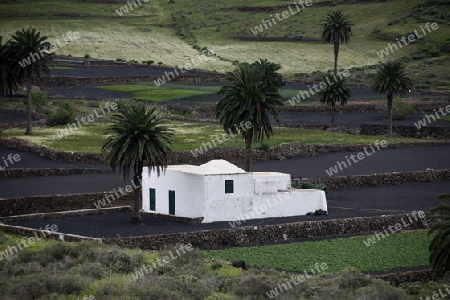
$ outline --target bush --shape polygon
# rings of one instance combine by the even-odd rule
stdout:
[[[163,65],[163,62],[160,61],[159,63],[158,61],[158,65]]]
[[[117,57],[116,62],[126,62],[126,59],[118,58]]]
[[[149,60],[147,61],[142,61],[143,65],[144,64],[150,65],[154,63],[154,60]]]
[[[54,112],[50,114],[48,118],[47,123],[49,126],[64,125],[71,123],[74,123],[78,112],[75,104],[71,102],[63,102],[59,104],[59,108]]]
[[[11,296],[11,298],[5,297],[5,299],[38,299],[43,296],[48,294],[48,289],[47,289],[45,281],[41,278],[32,274],[31,276],[26,276],[20,277],[20,279],[9,285],[5,292],[5,296]]]
[[[84,57],[85,59],[89,59],[90,57],[90,55],[89,54],[85,54]]]
[[[322,190],[326,192],[328,188],[327,187],[325,184],[316,184],[306,181],[298,180],[294,180],[291,185],[293,187],[291,188],[302,189],[315,189]]]
[[[67,294],[65,295],[74,294],[78,294],[89,287],[90,283],[86,278],[78,277],[80,276],[57,274],[59,275],[55,275],[47,276],[43,278],[41,276],[41,281],[45,279],[46,287],[50,293]]]
[[[143,252],[136,252],[132,253],[128,251],[123,250],[117,246],[113,246],[106,249],[101,248],[95,249],[93,255],[92,260],[100,263],[110,268],[113,272],[122,273],[130,273],[143,265],[145,256],[144,256]]]

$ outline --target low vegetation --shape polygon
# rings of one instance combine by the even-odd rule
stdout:
[[[82,299],[90,296],[99,299],[187,299],[227,300],[250,299],[266,299],[270,291],[300,275],[295,273],[263,269],[252,268],[245,270],[234,268],[225,260],[204,256],[203,252],[196,249],[189,251],[166,264],[157,264],[155,269],[139,276],[134,272],[146,265],[150,265],[156,262],[158,257],[169,255],[177,246],[169,246],[161,252],[124,249],[114,246],[106,246],[89,242],[71,243],[56,241],[40,240],[7,260],[0,260],[0,273],[3,279],[0,283],[0,293],[4,299]],[[431,283],[424,285],[416,283],[406,285],[404,288],[394,288],[384,281],[373,279],[352,268],[346,268],[337,272],[327,272],[306,280],[282,292],[277,299],[353,299],[413,299],[432,294],[439,288],[444,288],[443,284]],[[0,233],[0,251],[6,250],[8,246],[16,245],[22,237]],[[340,256],[334,256],[335,261]]]

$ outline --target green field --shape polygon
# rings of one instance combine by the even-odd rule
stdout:
[[[348,267],[352,267],[364,272],[381,271],[402,268],[425,266],[429,266],[428,253],[428,247],[431,237],[427,235],[427,231],[416,231],[418,232],[399,233],[391,235],[368,247],[364,243],[369,236],[364,236],[342,239],[333,239],[315,242],[307,242],[249,247],[244,247],[205,251],[207,256],[228,260],[243,260],[251,267],[300,272],[310,270],[315,263],[326,263],[330,272],[341,270]]]
[[[116,85],[109,85],[97,87],[101,89],[109,90],[133,94],[132,99],[153,102],[159,102],[187,100],[191,103],[212,104],[216,104],[220,98],[217,93],[221,87],[219,86],[199,86],[189,85],[167,84],[158,87],[151,83],[138,83],[140,84]],[[279,92],[285,101],[299,94],[299,90],[289,89],[283,89]],[[301,101],[300,105],[318,103],[314,96],[312,97]]]
[[[263,31],[259,36],[263,38],[276,38],[285,40],[274,42],[242,40],[255,37],[251,29],[270,18],[270,14],[280,13],[287,9],[288,3],[272,0],[261,1],[253,0],[243,2],[235,0],[224,2],[209,0],[177,0],[173,5],[164,0],[152,0],[121,16],[115,11],[125,4],[97,4],[71,0],[58,1],[46,0],[28,1],[17,3],[0,4],[0,34],[7,38],[17,29],[30,26],[36,27],[54,43],[69,31],[79,31],[81,39],[72,41],[56,51],[60,54],[82,57],[87,54],[94,58],[134,60],[138,61],[151,60],[173,66],[182,65],[199,54],[192,44],[210,49],[217,55],[202,64],[201,68],[223,72],[233,69],[232,61],[251,62],[263,57],[282,65],[282,73],[289,76],[301,72],[310,73],[317,70],[325,71],[331,69],[333,64],[333,46],[320,43],[320,21],[328,11],[338,9],[349,14],[350,19],[355,23],[353,40],[348,45],[341,45],[338,67],[347,69],[375,64],[381,60],[376,53],[397,37],[420,28],[426,21],[439,23],[439,29],[427,34],[425,44],[412,44],[390,54],[389,58],[407,57],[422,48],[428,51],[449,43],[450,22],[445,14],[446,6],[440,9],[429,7],[419,7],[421,0],[410,0],[378,1],[361,4],[335,4],[327,6],[317,5],[320,1]],[[285,5],[272,11],[242,11],[242,7],[271,7]],[[185,19],[184,23],[172,18],[170,14]],[[195,40],[189,44],[188,35]],[[181,26],[184,33],[175,31]],[[447,70],[450,63],[446,62]]]
[[[62,138],[57,135],[60,130],[65,128],[64,126],[48,127],[34,127],[32,136],[24,136],[24,129],[8,129],[3,131],[3,135],[7,138],[18,138],[26,140],[36,144],[48,146],[63,151],[86,152],[100,152],[102,145],[106,138],[105,132],[108,125],[104,123],[93,123],[81,127],[81,128]],[[348,144],[373,143],[377,140],[386,140],[388,143],[393,142],[402,142],[410,141],[427,143],[431,141],[427,139],[402,138],[378,136],[364,136],[332,132],[320,130],[301,129],[281,127],[274,128],[274,137],[268,140],[264,140],[264,143],[272,147],[285,143],[299,142],[305,144]],[[176,121],[171,121],[170,126],[175,132],[175,140],[171,147],[174,150],[191,150],[200,147],[205,143],[211,142],[216,136],[224,133],[223,129],[218,125],[199,123],[188,123]],[[217,146],[220,147],[245,147],[244,142],[239,139],[233,139]],[[253,147],[257,148],[260,144],[254,144]]]

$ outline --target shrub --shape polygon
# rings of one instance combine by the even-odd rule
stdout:
[[[316,184],[306,181],[298,180],[294,180],[292,183],[292,188],[301,189],[316,189],[326,191],[328,190],[327,186],[324,184],[318,183],[320,184]]]
[[[116,61],[117,62],[126,62],[126,60],[121,58],[117,58]]]
[[[142,61],[143,65],[144,64],[150,65],[154,63],[154,60],[149,60],[147,61]]]
[[[104,267],[105,266],[98,262],[86,262],[84,263],[79,265],[73,268],[71,271],[81,276],[82,277],[87,277],[95,279],[101,279],[108,275],[109,271],[109,270]]]
[[[271,150],[270,149],[270,145],[269,145],[265,143],[261,143],[259,147],[257,147],[258,150],[267,151]]]
[[[50,114],[48,118],[47,123],[49,126],[64,125],[75,122],[75,118],[76,118],[78,112],[75,104],[71,102],[63,102],[59,104],[59,108],[54,112]]]
[[[158,61],[158,65],[163,65],[163,62],[160,61],[159,63]]]
[[[89,59],[90,57],[90,55],[89,54],[85,54],[84,57],[85,59]]]
[[[80,276],[56,274],[58,275],[54,275],[43,277],[45,278],[39,277],[43,280],[45,280],[46,287],[50,293],[67,294],[65,295],[74,294],[78,294],[89,287],[89,282],[86,278],[78,277]]]
[[[12,298],[5,297],[5,299],[37,299],[49,293],[45,282],[41,277],[33,275],[27,275],[29,276],[24,276],[14,282],[8,286],[4,292],[6,296],[12,296]]]
[[[93,255],[92,259],[110,268],[113,272],[122,273],[130,273],[136,269],[142,266],[144,262],[144,254],[141,252],[132,252],[126,251],[117,246],[113,246],[106,249],[101,248],[95,249]]]

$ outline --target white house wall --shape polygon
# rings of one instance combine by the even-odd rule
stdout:
[[[236,174],[205,175],[205,201],[203,213],[204,218],[203,222],[206,223],[218,221],[225,221],[238,220],[242,214],[251,211],[253,208],[253,193],[254,189],[253,184],[253,177],[252,173],[242,173]],[[233,180],[234,186],[234,193],[225,194],[225,180]]]
[[[175,190],[175,216],[191,218],[197,218],[202,217],[204,193],[204,177],[201,175],[182,172],[175,170],[166,169],[165,176],[162,173],[159,178],[155,172],[151,173],[150,178],[147,176],[143,176],[143,210],[147,212],[151,212],[169,215],[169,190]],[[156,198],[156,211],[150,211],[150,188],[155,188]],[[144,169],[144,174],[146,174]]]
[[[321,190],[307,189],[292,189],[287,192],[269,193],[255,194],[253,212],[250,217],[255,219],[259,218],[278,217],[284,217],[301,215],[305,215],[309,212],[313,212],[319,209],[327,211],[327,205],[325,192]]]

